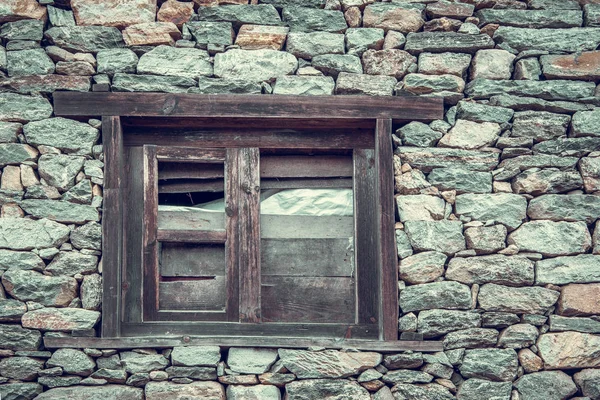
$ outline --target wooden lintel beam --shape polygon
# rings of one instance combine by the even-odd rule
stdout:
[[[347,339],[295,338],[267,337],[250,337],[215,336],[211,337],[146,337],[108,338],[78,337],[44,337],[44,344],[47,349],[66,348],[124,349],[143,348],[165,348],[179,346],[215,345],[223,347],[237,347],[288,348],[304,348],[315,346],[333,349],[351,348],[363,350],[382,352],[414,351],[425,352],[436,352],[443,351],[442,341],[390,341]]]
[[[295,119],[300,118],[323,119],[377,119],[384,118],[415,121],[443,119],[443,100],[438,98],[411,96],[304,96],[270,95],[214,95],[151,93],[116,93],[98,92],[92,93],[54,92],[54,111],[57,116],[93,116],[97,115],[187,117],[210,117],[283,118]]]

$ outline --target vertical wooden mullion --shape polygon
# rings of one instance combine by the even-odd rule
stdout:
[[[158,311],[158,282],[159,278],[158,261],[157,223],[158,209],[158,169],[156,153],[156,146],[146,144],[143,148],[143,171],[144,202],[142,241],[143,289],[143,320],[154,320]]]
[[[251,323],[261,323],[261,280],[260,257],[260,181],[259,148],[240,148],[238,154],[239,190],[239,213],[238,217],[239,237],[239,314],[240,322]]]
[[[355,249],[356,287],[357,323],[376,324],[380,320],[379,311],[379,282],[380,270],[378,262],[377,244],[378,236],[376,184],[376,178],[375,153],[373,149],[355,149],[353,153],[354,171],[353,175],[354,195]]]
[[[394,187],[392,133],[392,119],[378,119],[376,123],[375,142],[375,152],[377,184],[376,195],[378,199],[378,212],[379,238],[377,247],[381,269],[380,282],[381,304],[379,325],[380,329],[380,339],[387,340],[398,340],[398,316],[399,312],[398,301],[398,281],[396,248],[394,234],[394,208],[393,203]]]
[[[105,174],[103,197],[102,239],[103,262],[104,267],[102,273],[103,283],[102,320],[101,337],[119,337],[121,320],[121,279],[123,252],[123,218],[121,178],[123,173],[123,142],[121,122],[119,116],[103,116],[102,121],[102,130],[104,154]]]
[[[239,218],[239,201],[240,197],[239,190],[239,179],[238,160],[240,151],[236,148],[232,148],[227,150],[225,165],[225,197],[226,229],[227,240],[226,243],[226,267],[227,265],[226,278],[227,295],[226,306],[227,320],[231,322],[239,322],[240,313],[239,306],[240,302],[239,293],[239,240],[238,236]]]

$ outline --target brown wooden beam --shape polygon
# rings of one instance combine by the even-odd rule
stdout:
[[[166,348],[178,346],[198,346],[215,345],[223,347],[235,347],[239,346],[248,347],[279,348],[305,348],[313,346],[322,347],[333,349],[351,348],[363,350],[382,352],[414,351],[425,352],[436,352],[443,351],[442,341],[388,341],[349,339],[290,338],[274,337],[246,337],[219,336],[215,337],[139,337],[117,338],[63,337],[44,337],[44,344],[47,349],[66,348],[124,349],[143,348]]]
[[[54,92],[54,111],[57,116],[89,116],[100,115],[145,116],[210,117],[284,118],[294,119],[299,118],[324,119],[350,119],[379,118],[419,121],[424,120],[428,121],[443,118],[443,99],[412,96],[293,96],[245,95],[209,95],[153,93],[92,93]]]

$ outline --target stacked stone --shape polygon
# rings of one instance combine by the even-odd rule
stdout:
[[[600,198],[600,102],[596,83],[600,78],[600,0],[396,0],[389,2],[366,0],[199,0],[193,2],[140,0],[7,0],[0,4],[0,396],[5,399],[62,399],[66,398],[165,399],[187,397],[226,399],[424,399],[600,399]],[[101,213],[103,162],[99,122],[52,118],[52,93],[56,90],[324,95],[328,94],[433,96],[445,99],[445,120],[401,125],[393,136],[400,288],[400,334],[444,341],[444,352],[387,354],[353,351],[226,349],[207,347],[123,351],[94,349],[46,351],[40,339],[44,336],[95,334],[101,315]]]

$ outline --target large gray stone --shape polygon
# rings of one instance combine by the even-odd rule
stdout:
[[[121,363],[127,372],[131,374],[142,373],[147,373],[154,370],[163,370],[169,363],[167,359],[161,354],[142,354],[130,351],[120,352]]]
[[[45,31],[45,37],[53,44],[67,50],[78,52],[97,52],[104,49],[124,47],[123,37],[120,31],[116,27],[98,26],[64,26],[60,27],[53,27]]]
[[[415,147],[401,146],[396,149],[396,152],[400,157],[403,163],[408,163],[411,167],[416,168],[426,173],[430,172],[433,168],[442,168],[453,167],[466,169],[472,171],[492,171],[498,164],[498,153],[446,148],[419,148]]]
[[[76,308],[41,308],[41,309],[30,311],[25,314],[22,319],[22,323],[25,328],[39,329],[45,331],[61,331],[70,332],[76,330],[88,330],[93,328],[100,318],[100,312],[87,310]]]
[[[570,132],[570,136],[575,137],[593,136],[596,137],[600,136],[600,108],[590,111],[579,111],[573,115],[572,123]]]
[[[207,52],[203,50],[191,48],[179,48],[163,45],[154,48],[150,51],[141,56],[137,65],[137,74],[144,74],[176,76],[198,79],[201,76],[210,76],[214,72]]]
[[[0,348],[16,351],[24,350],[25,351],[37,351],[41,344],[41,334],[38,330],[25,329],[19,324],[0,324]]]
[[[408,73],[417,71],[417,59],[407,52],[398,49],[372,50],[365,51],[362,55],[362,61],[365,74],[374,75],[382,75],[393,76],[398,79],[402,78]]]
[[[198,81],[198,87],[191,88],[187,91],[191,93],[208,94],[261,94],[262,90],[261,82],[256,82],[239,79],[226,79],[201,77]]]
[[[43,260],[36,254],[32,252],[25,252],[6,250],[0,250],[0,269],[5,270],[11,268],[17,269],[34,270],[42,271],[45,267]]]
[[[34,271],[24,270],[10,269],[2,275],[2,283],[6,291],[13,297],[22,301],[34,301],[46,306],[67,307],[78,295],[78,286],[77,281],[73,278],[61,276],[58,277],[46,276]]]
[[[533,324],[522,323],[507,327],[506,329],[502,331],[498,339],[497,347],[519,349],[529,347],[534,345],[539,335],[539,331]]]
[[[543,371],[524,375],[516,381],[514,385],[522,398],[534,400],[564,400],[577,393],[577,387],[570,376],[561,371]]]
[[[421,311],[418,316],[418,332],[422,333],[425,338],[431,338],[443,335],[456,330],[472,328],[478,328],[481,324],[481,314],[474,312],[466,311],[450,310],[434,309]]]
[[[455,167],[449,168],[436,168],[431,171],[427,178],[429,182],[440,190],[456,190],[457,194],[470,193],[492,193],[492,174],[488,172],[471,171],[466,169]]]
[[[548,169],[525,171],[518,175],[513,179],[511,184],[513,192],[521,194],[526,193],[534,196],[538,196],[550,193],[563,193],[583,188],[584,184],[581,176],[577,170],[568,170],[564,171],[554,168],[548,168]]]
[[[541,285],[548,284],[563,285],[571,283],[587,283],[600,282],[600,255],[582,254],[577,256],[571,256],[559,257],[537,261],[536,264],[536,284]]]
[[[501,26],[495,32],[493,37],[496,43],[506,45],[519,52],[529,50],[537,50],[548,51],[554,53],[572,53],[582,51],[595,50],[600,43],[600,29],[596,28],[543,29],[521,28]]]
[[[443,53],[423,53],[419,54],[418,63],[418,72],[422,74],[430,74],[435,75],[450,74],[465,78],[466,72],[470,65],[472,57],[470,54],[460,53],[445,52]],[[487,121],[491,123],[496,121]]]
[[[494,47],[494,41],[487,34],[473,35],[463,34],[451,32],[422,32],[418,33],[408,33],[405,50],[414,53],[419,53],[424,51],[429,52],[455,52],[474,53],[478,50],[483,49],[490,49]]]
[[[447,257],[445,254],[431,251],[432,252],[422,252],[405,258],[400,262],[399,269],[400,279],[411,284],[418,284],[432,282],[444,274],[444,267]]]
[[[544,76],[549,79],[568,79],[597,80],[600,76],[600,52],[596,51],[578,53],[566,55],[547,55],[541,56],[540,60],[542,65]]]
[[[91,222],[81,226],[77,227],[72,231],[70,236],[70,240],[74,247],[78,249],[86,249],[101,250],[101,239],[102,233],[100,224]]]
[[[581,173],[584,185],[585,191],[589,193],[594,192],[600,190],[600,158],[596,157],[586,157],[581,159],[579,163],[579,169]]]
[[[600,321],[597,321],[591,318],[581,317],[565,317],[557,315],[550,315],[549,320],[549,330],[552,332],[557,332],[572,331],[586,333],[600,333]]]
[[[251,386],[233,385],[229,385],[226,390],[227,398],[231,400],[281,400],[281,395],[280,390],[276,386],[268,385],[257,385]]]
[[[450,260],[446,273],[446,279],[453,280],[463,283],[470,284],[478,284],[493,283],[511,286],[521,286],[532,285],[534,280],[534,263],[525,257],[498,255],[493,255],[476,257],[454,258]]]
[[[399,384],[394,386],[392,391],[395,400],[411,400],[415,399],[430,400],[451,400],[456,398],[448,391],[447,387],[434,383],[422,385],[404,384]]]
[[[144,398],[144,389],[128,386],[111,384],[102,386],[77,386],[51,389],[39,395],[36,400],[56,400],[60,399],[79,400],[143,400]]]
[[[276,349],[243,348],[231,348],[228,354],[227,363],[230,369],[235,372],[249,374],[260,374],[268,371],[268,370],[277,359],[278,355]]]
[[[513,110],[509,108],[492,106],[469,101],[460,101],[457,105],[457,110],[456,119],[464,119],[477,122],[492,122],[502,124],[510,122],[514,114]]]
[[[424,221],[429,221],[442,220],[445,216],[446,204],[444,200],[436,196],[422,195],[413,195],[411,196],[400,196],[396,197],[396,201],[398,210],[398,214],[401,222],[405,222],[410,220],[415,221],[423,220]]]
[[[82,224],[91,221],[98,221],[99,217],[98,212],[95,207],[62,201],[50,200],[38,200],[33,199],[29,200],[23,200],[19,204],[23,210],[37,218],[46,218],[57,222]]]
[[[443,281],[441,282],[430,283],[419,285],[415,285],[409,286],[400,292],[400,307],[404,313],[415,311],[434,309],[469,309],[472,303],[471,294],[469,287],[457,282]]]
[[[377,353],[367,352],[353,353],[334,350],[314,351],[283,349],[279,349],[279,355],[282,365],[300,379],[308,379],[343,378],[357,375],[361,372],[374,367],[381,363],[382,359],[381,355]]]
[[[83,309],[92,310],[96,311],[100,309],[102,303],[103,289],[103,284],[101,275],[94,273],[83,277],[83,281],[80,286],[80,296]]]
[[[95,361],[90,356],[86,355],[82,350],[62,348],[55,351],[47,362],[47,366],[52,367],[61,367],[65,373],[81,376],[87,376],[91,374],[96,366]]]
[[[420,371],[416,371],[408,369],[398,369],[387,372],[381,379],[384,382],[393,385],[404,383],[428,383],[433,380],[433,376],[425,372]]]
[[[494,329],[484,328],[468,328],[470,329],[460,330],[448,333],[444,338],[443,344],[445,351],[457,349],[495,347],[498,340],[498,331]]]
[[[98,257],[94,255],[85,254],[75,251],[69,251],[67,252],[61,252],[52,259],[51,263],[44,269],[55,276],[63,275],[66,276],[73,276],[77,274],[89,274],[97,272]]]
[[[74,0],[70,3],[78,25],[94,25],[113,26],[123,28],[129,25],[138,24],[146,22],[153,22],[155,18],[156,8],[156,3],[151,0],[107,0],[100,2],[85,0]]]
[[[383,46],[384,40],[384,30],[380,28],[350,28],[346,30],[345,37],[345,47],[349,54],[360,56],[368,49],[380,50]],[[288,44],[289,42],[289,35],[288,37]]]
[[[156,92],[179,93],[187,92],[189,88],[197,85],[196,81],[190,78],[171,76],[137,75],[132,74],[116,73],[113,78],[112,87],[113,92]]]
[[[35,383],[10,383],[6,384],[0,384],[0,395],[2,399],[9,400],[32,400],[42,393],[43,389],[42,385]]]
[[[43,368],[44,361],[39,360],[27,357],[8,357],[0,360],[0,375],[6,378],[27,381],[32,381],[36,379],[39,371]]]
[[[41,41],[43,35],[44,21],[38,20],[26,19],[12,22],[8,22],[2,25],[0,29],[0,38],[4,39],[8,41],[13,40],[20,40]]]
[[[448,147],[472,150],[493,146],[497,140],[501,132],[500,125],[496,123],[488,122],[477,123],[472,121],[459,119],[449,132],[442,137],[438,143],[438,147]]]
[[[428,125],[421,122],[413,121],[404,126],[396,131],[396,135],[401,139],[403,144],[407,146],[427,147],[434,146],[442,136],[442,133],[431,129]]]
[[[243,50],[236,49],[230,50],[225,53],[220,53],[215,56],[214,73],[216,77],[245,79],[251,81],[267,81],[272,80],[280,76],[291,74],[295,72],[298,66],[298,61],[292,54],[273,50]]]
[[[600,399],[600,371],[596,369],[584,369],[574,374],[574,378],[575,382],[580,389],[583,395],[595,400]]]
[[[462,363],[459,368],[461,375],[467,378],[475,378],[488,379],[494,381],[511,381],[516,377],[518,365],[517,354],[513,349],[473,349],[465,351],[465,356]]]
[[[591,82],[559,80],[536,81],[526,80],[516,80],[518,81],[503,80],[477,79],[466,85],[465,95],[477,99],[486,99],[492,96],[506,94],[520,96],[527,96],[536,97],[543,100],[560,100],[575,101],[582,98],[594,96],[595,85]]]
[[[496,400],[510,400],[512,388],[512,384],[509,382],[493,382],[483,379],[472,378],[463,382],[457,393],[457,399],[462,400],[479,400],[484,398],[488,398]]]
[[[533,221],[525,223],[518,229],[508,236],[508,243],[517,245],[521,251],[528,251],[537,252],[549,257],[584,253],[591,248],[591,236],[588,230],[587,225],[583,222],[557,222],[545,221]]]
[[[95,144],[99,137],[99,131],[88,124],[72,120],[59,117],[29,123],[23,126],[23,131],[28,143],[34,145],[45,145],[55,147],[68,153],[76,152],[91,153],[91,147]]]
[[[97,66],[97,71],[99,74],[103,73],[111,76],[117,73],[135,73],[138,61],[138,57],[131,49],[125,49],[117,48],[115,49],[107,49],[101,50],[96,54]]]
[[[393,77],[389,76],[367,75],[353,73],[341,72],[338,76],[336,84],[335,94],[350,95],[393,96],[395,86],[398,81]]]
[[[268,4],[250,5],[246,3],[241,5],[228,5],[224,7],[199,7],[198,10],[197,20],[204,21],[220,21],[231,22],[237,30],[242,24],[265,25],[279,25],[281,20],[277,11],[272,5]]]
[[[328,55],[323,55],[315,56],[312,60],[312,66],[326,74],[336,77],[342,72],[362,74],[363,70],[360,58],[352,55],[326,54]]]
[[[487,311],[511,312],[516,313],[544,314],[549,308],[555,304],[558,299],[560,293],[556,291],[540,287],[510,287],[490,283],[481,286],[478,296],[478,302],[480,307]]]
[[[535,154],[533,155],[525,155],[503,160],[498,167],[501,171],[494,176],[495,180],[506,180],[517,176],[521,170],[522,171],[533,168],[547,168],[551,167],[563,169],[574,167],[579,160],[577,157],[566,157],[543,154]]]
[[[292,95],[332,95],[335,87],[335,82],[333,78],[328,76],[310,76],[286,75],[278,78],[273,88],[273,94]]]
[[[551,140],[538,143],[533,146],[533,151],[546,154],[550,154],[562,156],[569,156],[582,157],[594,151],[600,151],[600,137],[581,137],[579,138],[560,138],[555,140]]]
[[[568,115],[557,114],[545,112],[524,111],[526,112],[516,112],[514,116],[512,133],[511,137],[520,137],[531,138],[536,142],[554,139],[565,136],[571,119]]]
[[[557,12],[554,10],[530,10],[500,9],[484,9],[475,14],[480,20],[480,24],[499,24],[502,26],[512,26],[526,28],[566,28],[581,27],[583,22],[582,12],[578,10],[564,10]]]
[[[19,218],[0,218],[0,248],[18,250],[31,250],[36,248],[43,249],[41,248],[57,247],[63,244],[68,238],[70,229],[65,225],[44,219],[40,220],[35,220]]]
[[[30,49],[15,51],[7,51],[7,72],[10,77],[19,76],[52,74],[55,70],[55,66],[53,62],[49,57],[44,50],[40,48],[41,49]]]
[[[45,180],[48,185],[56,187],[60,190],[64,191],[67,190],[75,184],[74,179],[84,165],[84,157],[72,156],[61,154],[43,154],[38,161],[38,172],[41,178]]]
[[[293,6],[284,8],[282,14],[283,20],[288,24],[291,32],[310,32],[314,31],[337,32],[335,33],[344,32],[348,26],[342,12],[335,10],[326,10],[304,7]]]
[[[187,346],[185,347],[174,347],[171,356],[172,364],[176,366],[192,367],[197,366],[216,367],[221,358],[220,348],[217,346]]]
[[[355,382],[341,379],[305,379],[288,383],[285,387],[287,400],[309,400],[313,399],[336,400],[370,400],[371,397],[368,391]]]
[[[459,221],[442,220],[438,221],[416,221],[412,220],[405,223],[405,231],[414,250],[419,251],[428,251],[426,250],[438,251],[450,255],[452,255],[466,248],[465,241],[462,230],[462,223]]]
[[[499,94],[490,97],[490,104],[494,106],[500,106],[510,108],[517,111],[524,111],[528,110],[537,111],[545,111],[559,113],[572,114],[578,111],[589,110],[594,107],[587,104],[565,101],[549,101],[536,97],[524,97],[508,94]],[[551,81],[536,81],[534,82],[553,82]],[[515,88],[511,88],[510,90],[515,90]],[[522,95],[526,96],[530,95]]]
[[[588,224],[592,224],[595,221],[600,218],[600,196],[592,195],[581,195],[573,194],[567,195],[553,194],[549,194],[532,199],[529,204],[527,211],[529,218],[556,221],[584,221]]]
[[[11,143],[2,143],[0,146],[0,166],[11,165],[23,163],[29,161],[35,161],[38,155],[38,151],[33,147],[25,144]]]
[[[27,310],[26,304],[20,301],[12,299],[0,299],[0,322],[19,322],[22,316]]]
[[[366,5],[363,16],[363,27],[384,29],[385,32],[392,31],[396,31],[405,34],[409,32],[416,32],[420,30],[424,23],[423,14],[423,6],[418,4],[395,3],[389,4],[384,2]]]
[[[455,207],[457,215],[462,215],[478,221],[486,222],[491,220],[506,225],[509,230],[513,230],[520,226],[522,222],[526,217],[527,200],[522,196],[505,193],[498,193],[494,194],[463,194],[456,197]]]
[[[465,230],[465,236],[468,249],[473,249],[478,255],[485,254],[490,254],[506,248],[506,241],[507,229],[504,225],[498,224],[497,225],[469,227],[469,228]]]
[[[220,22],[198,21],[188,22],[185,25],[191,33],[196,41],[196,46],[203,49],[207,49],[209,45],[214,46],[228,46],[233,44],[233,39],[235,35],[231,22]]]
[[[225,391],[222,385],[217,382],[196,382],[185,384],[179,384],[171,382],[149,382],[145,388],[145,400],[170,400],[193,399],[220,400],[225,400]]]
[[[344,44],[344,35],[325,32],[292,32],[288,34],[286,44],[286,51],[299,58],[307,59],[308,60],[315,56],[325,54],[344,54],[345,45]]]
[[[511,79],[513,70],[513,63],[516,56],[505,50],[497,49],[485,49],[477,51],[474,57],[471,65],[470,76],[471,79],[495,79],[499,80],[506,79]]]

